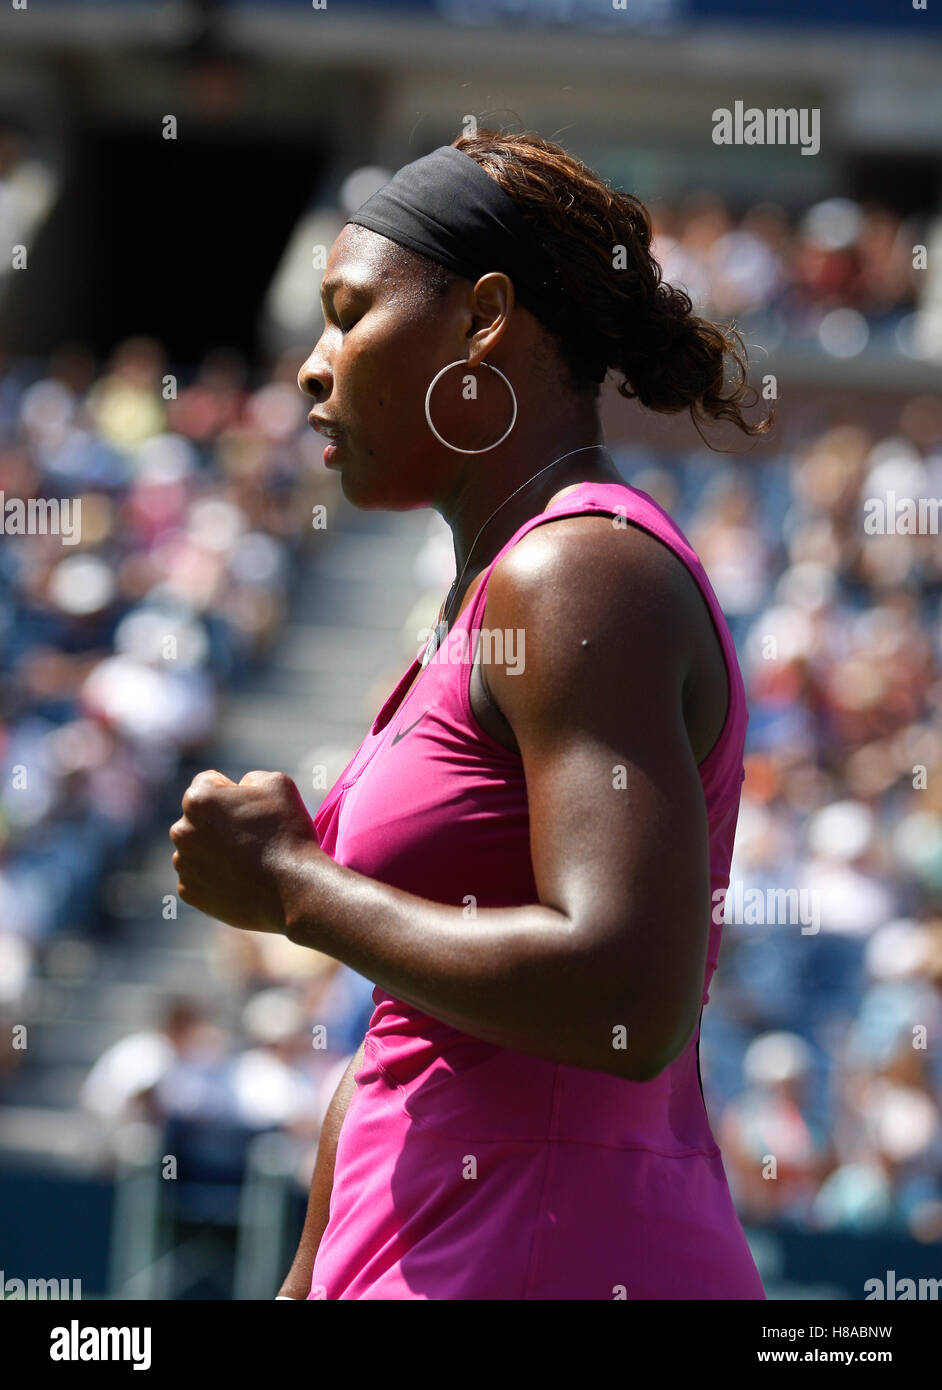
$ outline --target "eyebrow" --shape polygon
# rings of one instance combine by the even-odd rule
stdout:
[[[324,278],[321,283],[320,292],[321,300],[333,296],[338,289],[346,288],[354,292],[365,288],[365,282],[347,278],[341,275],[336,275],[330,278]]]

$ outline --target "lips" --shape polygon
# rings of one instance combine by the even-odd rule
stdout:
[[[329,440],[334,441],[338,440],[342,434],[341,429],[323,416],[319,416],[312,412],[308,417],[309,423],[314,430],[322,435]]]

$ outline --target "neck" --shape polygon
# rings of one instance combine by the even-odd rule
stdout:
[[[533,516],[544,510],[554,495],[566,487],[582,481],[622,482],[622,478],[605,450],[595,401],[588,412],[567,412],[565,425],[552,419],[487,454],[471,457],[459,468],[451,494],[436,507],[451,527],[455,551],[456,577],[467,567],[458,587],[459,595],[476,574],[488,565],[515,531]]]

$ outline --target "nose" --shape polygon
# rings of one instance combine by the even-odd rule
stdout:
[[[319,349],[316,345],[309,357],[302,365],[298,374],[298,383],[300,391],[316,400],[330,394],[332,380],[330,372],[323,359],[319,355]]]

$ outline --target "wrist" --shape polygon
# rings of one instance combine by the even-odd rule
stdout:
[[[311,907],[317,896],[316,876],[319,862],[332,863],[314,841],[294,845],[289,849],[284,849],[275,856],[272,866],[276,892],[279,903],[283,934],[295,944],[316,948],[314,915]]]

